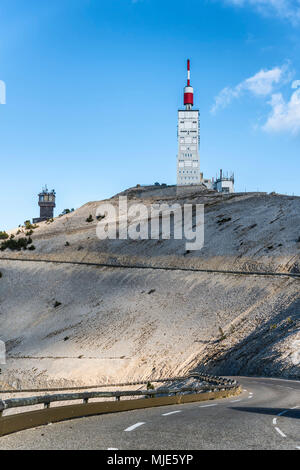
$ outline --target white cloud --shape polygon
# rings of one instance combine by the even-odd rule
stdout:
[[[274,86],[286,80],[288,73],[288,67],[285,65],[281,67],[275,67],[269,70],[261,70],[251,77],[238,84],[234,88],[226,87],[222,90],[215,99],[215,102],[211,109],[211,113],[215,113],[219,108],[223,108],[229,105],[234,98],[238,98],[245,92],[249,92],[257,96],[266,96],[271,94],[274,90]]]
[[[300,80],[293,81],[292,87],[294,90],[288,102],[286,102],[281,93],[273,94],[269,103],[271,105],[272,109],[267,121],[263,127],[263,130],[271,132],[288,132],[294,134],[294,135],[300,133]]]
[[[283,19],[287,19],[294,24],[298,24],[300,21],[300,0],[222,0],[223,2],[240,7],[248,6],[253,7],[262,14],[267,15],[275,15]]]
[[[243,82],[243,87],[248,90],[257,95],[267,95],[271,93],[273,89],[274,84],[278,84],[281,81],[286,70],[286,67],[276,67],[270,70],[262,70],[257,73],[252,77],[246,79],[244,83]]]

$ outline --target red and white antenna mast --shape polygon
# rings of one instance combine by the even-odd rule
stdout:
[[[190,61],[188,58],[187,63],[187,85],[184,89],[184,104],[186,107],[186,109],[191,109],[194,103],[193,102],[193,94],[194,92],[193,87],[190,86]]]

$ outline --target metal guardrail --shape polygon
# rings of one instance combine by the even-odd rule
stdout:
[[[210,385],[191,386],[185,387],[186,386],[172,388],[164,387],[152,390],[119,391],[107,392],[99,391],[36,396],[21,398],[13,398],[4,400],[0,400],[0,436],[52,422],[57,422],[62,420],[99,414],[145,408],[156,406],[185,403],[189,402],[207,400],[217,398],[223,398],[237,394],[240,390],[239,384],[234,380],[211,376],[198,374],[191,374],[187,376],[175,378],[173,380],[181,380],[191,378],[195,378],[212,384]],[[11,415],[3,416],[3,411],[14,408],[38,405],[43,404],[45,409],[19,413]],[[74,404],[54,407],[50,407],[51,403],[58,402],[74,401],[77,400],[82,400],[82,404]],[[114,398],[114,401],[104,401],[89,403],[89,400],[96,398]],[[121,397],[137,397],[137,399],[121,400]]]
[[[46,395],[21,398],[13,398],[4,400],[0,400],[0,418],[2,415],[4,410],[14,408],[44,404],[44,408],[49,408],[52,402],[82,400],[84,404],[88,403],[89,399],[100,398],[115,398],[118,402],[121,397],[131,397],[138,396],[151,397],[160,396],[165,394],[168,396],[191,392],[195,393],[228,390],[237,386],[237,382],[232,379],[228,379],[214,376],[195,373],[185,376],[154,380],[151,382],[157,382],[178,381],[185,380],[189,378],[195,378],[215,385],[213,388],[208,386],[192,387],[182,387],[174,389],[167,388],[167,387],[154,390],[117,391],[109,392],[103,392],[99,391],[61,394]],[[148,381],[143,381],[141,382],[132,382],[124,385],[142,384],[150,382]]]
[[[87,386],[54,387],[29,389],[0,389],[0,393],[26,393],[47,392],[62,391],[83,390],[87,390],[99,388],[118,387],[130,386],[147,384],[148,382],[155,383],[159,383],[183,380],[189,377],[201,377],[201,379],[209,383],[225,383],[223,384],[237,383],[233,380],[209,375],[195,374],[190,374],[187,376],[183,376],[162,378],[158,379],[153,378],[149,378],[145,380],[139,381],[134,381],[119,383],[87,385]]]

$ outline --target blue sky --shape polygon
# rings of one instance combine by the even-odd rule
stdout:
[[[182,106],[182,96],[186,78],[186,58],[191,58],[191,80],[195,93],[195,102],[201,113],[201,167],[206,177],[214,176],[220,168],[236,173],[236,191],[274,191],[299,195],[300,149],[300,63],[300,0],[42,0],[2,0],[0,8],[0,80],[6,83],[6,104],[0,104],[0,158],[1,162],[0,229],[15,227],[26,219],[38,216],[37,194],[44,184],[57,190],[57,214],[66,207],[77,207],[89,201],[106,198],[130,186],[158,181],[175,185],[177,142],[176,131],[178,107]]]

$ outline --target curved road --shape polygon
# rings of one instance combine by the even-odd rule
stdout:
[[[218,449],[300,449],[300,381],[263,378],[238,378],[243,388],[243,392],[240,396],[221,400],[169,406],[84,418],[54,424],[20,432],[0,439],[0,449],[108,449],[131,450],[136,449],[169,450]]]

